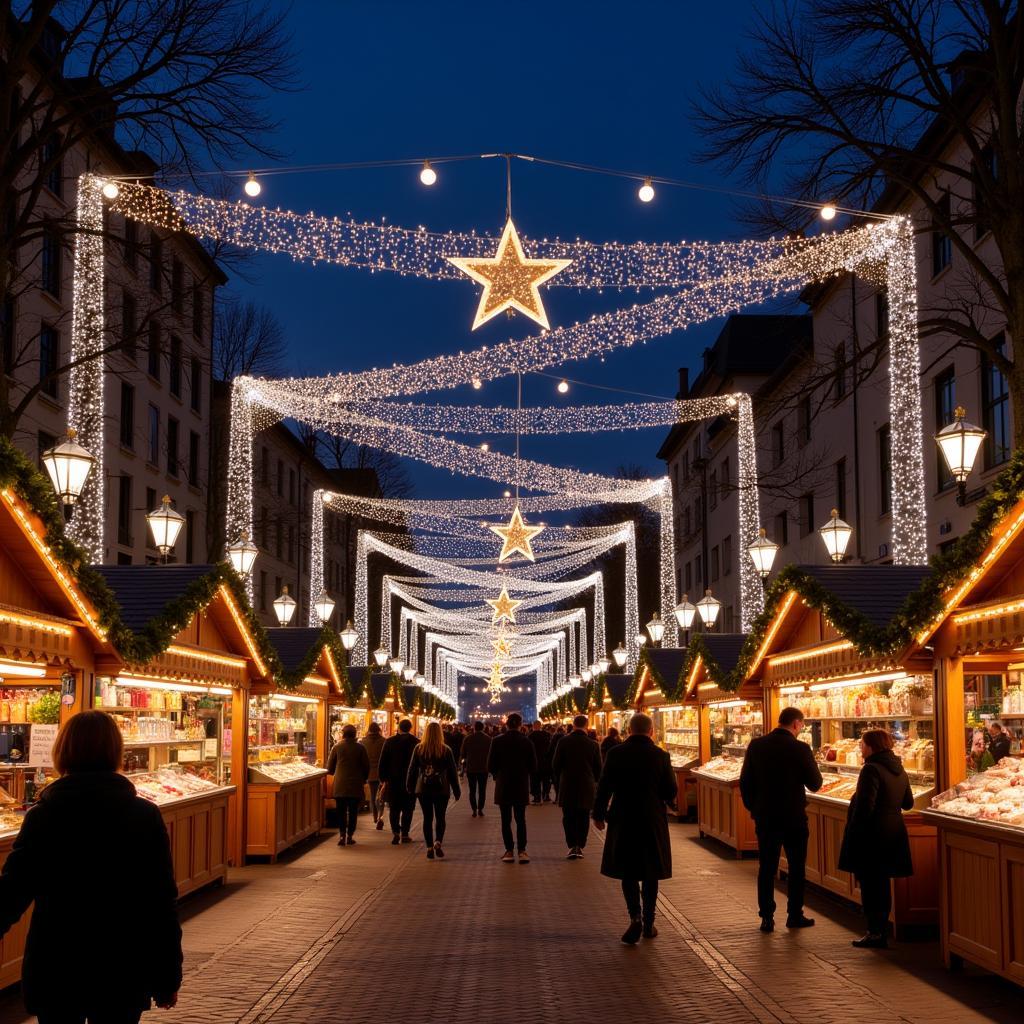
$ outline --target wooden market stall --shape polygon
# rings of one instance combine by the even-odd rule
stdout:
[[[812,746],[825,780],[820,792],[808,796],[809,841],[806,874],[808,882],[858,904],[860,892],[853,876],[837,867],[847,814],[862,762],[857,741],[866,728],[889,730],[911,780],[916,807],[905,815],[914,868],[913,877],[893,880],[893,922],[897,931],[938,923],[936,829],[921,815],[935,791],[937,764],[932,658],[911,638],[884,644],[891,623],[929,578],[928,567],[879,565],[789,567],[785,572],[786,585],[746,673],[744,687],[763,686],[765,714],[773,724],[784,706],[795,706],[805,713],[805,729],[800,738]],[[849,622],[847,634],[838,629],[833,621]]]
[[[1024,667],[1024,499],[993,518],[981,554],[971,562],[962,581],[944,592],[940,616],[917,636],[918,642],[934,645],[937,686],[936,729],[944,755],[939,764],[939,794],[924,817],[938,832],[941,947],[947,966],[966,960],[1024,986],[1024,763],[1021,752],[1021,735],[1024,728],[1024,691],[1021,686]],[[989,768],[968,759],[973,737],[984,744],[990,723],[998,721],[1010,736],[1011,752]]]
[[[609,728],[613,727],[617,729],[621,737],[625,737],[629,720],[634,710],[629,701],[629,695],[633,681],[633,674],[619,673],[605,673],[602,677],[604,686],[600,706],[595,705],[590,714],[590,727],[595,729],[602,740],[607,736]]]

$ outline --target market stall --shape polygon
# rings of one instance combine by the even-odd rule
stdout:
[[[857,903],[860,891],[853,876],[837,867],[849,806],[863,762],[859,750],[859,737],[866,729],[884,729],[893,735],[895,749],[910,777],[915,800],[914,810],[904,813],[914,868],[913,877],[893,880],[893,922],[897,931],[937,923],[936,831],[921,814],[935,792],[937,763],[932,657],[911,639],[884,650],[869,651],[859,640],[861,624],[881,635],[929,575],[926,567],[852,565],[787,569],[789,589],[778,603],[743,685],[763,685],[765,712],[773,723],[784,706],[799,707],[805,714],[805,728],[800,738],[812,746],[825,782],[818,793],[808,795],[809,840],[806,873],[808,882]],[[846,634],[833,625],[833,620],[851,623]]]
[[[628,697],[633,681],[632,674],[616,673],[606,673],[602,676],[603,686],[600,705],[594,707],[590,715],[590,724],[598,733],[599,739],[604,739],[610,728],[615,727],[623,739],[628,731],[629,720],[633,713],[633,708],[629,703]]]

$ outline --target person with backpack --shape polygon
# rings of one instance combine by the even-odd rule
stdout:
[[[446,828],[446,812],[452,792],[457,802],[461,796],[461,790],[455,757],[450,747],[445,744],[441,724],[435,721],[427,724],[422,741],[416,746],[410,763],[406,786],[418,799],[422,810],[424,836],[427,846],[427,860],[442,859],[446,856],[442,845]]]

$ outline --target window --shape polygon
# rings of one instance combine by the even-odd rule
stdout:
[[[269,521],[268,518],[268,511],[266,507],[262,507],[260,511],[259,530],[260,547],[267,548],[268,528]]]
[[[710,554],[710,574],[711,582],[714,583],[718,581],[720,574],[720,557],[719,548],[717,545],[712,547]]]
[[[718,480],[718,470],[712,470],[709,481],[708,492],[709,505],[711,509],[717,508],[719,491]]]
[[[161,349],[160,326],[154,319],[149,322],[148,337],[148,360],[147,371],[150,377],[158,382],[161,376]]]
[[[812,492],[804,495],[799,499],[800,517],[800,533],[801,537],[807,536],[813,532],[815,528],[814,521],[814,498]]]
[[[265,485],[269,484],[269,453],[266,446],[261,446],[260,473],[260,481]]]
[[[150,235],[149,254],[149,284],[151,289],[158,294],[162,293],[163,275],[163,254],[162,241],[153,230]]]
[[[694,578],[695,590],[704,590],[704,580],[702,568],[702,558],[699,554],[694,560]]]
[[[186,544],[185,557],[185,561],[190,564],[194,562],[195,523],[196,519],[195,510],[187,510],[185,514],[185,540]]]
[[[277,459],[277,496],[283,496],[284,478],[284,465],[282,459]]]
[[[171,395],[180,399],[182,382],[182,344],[180,338],[172,336],[170,340],[169,369],[169,390]]]
[[[950,196],[947,190],[938,201],[938,212],[933,219],[931,235],[932,251],[932,277],[936,276],[952,263],[952,237],[944,232],[943,223],[948,224],[951,216],[951,203]]]
[[[16,315],[14,300],[8,297],[0,307],[0,316],[3,320],[0,324],[0,357],[3,361],[2,371],[10,375],[13,369],[15,360],[15,319]]]
[[[127,475],[121,475],[118,479],[119,486],[118,491],[118,543],[129,547],[133,544],[131,531],[132,519],[132,477]]]
[[[721,500],[725,500],[729,491],[730,483],[730,460],[726,456],[721,464],[719,479],[719,492]]]
[[[43,324],[40,329],[39,340],[39,378],[42,393],[54,398],[58,398],[58,379],[55,375],[59,360],[60,342],[58,330],[49,325]]]
[[[877,430],[877,438],[879,473],[880,513],[885,514],[891,511],[892,488],[891,473],[891,433],[889,424],[885,424]]]
[[[122,350],[127,357],[133,361],[137,360],[137,304],[135,298],[125,289],[122,296],[121,338]]]
[[[132,565],[132,554],[125,552],[117,552],[117,565]]]
[[[684,577],[685,585],[684,589],[687,594],[691,593],[693,588],[692,567],[691,562],[687,562],[684,569]]]
[[[287,560],[294,565],[295,559],[295,530],[293,524],[289,524],[287,534]]]
[[[811,402],[810,397],[804,397],[799,403],[797,411],[797,442],[799,447],[805,446],[811,439]]]
[[[834,382],[833,395],[835,402],[841,399],[846,395],[847,385],[847,365],[845,345],[841,342],[833,349],[833,378]]]
[[[279,518],[276,522],[275,553],[278,559],[282,558],[283,542],[283,526],[281,521]]]
[[[59,298],[61,293],[61,248],[60,239],[56,232],[46,229],[41,242],[41,288],[55,298]]]
[[[154,405],[150,404],[148,408],[148,462],[154,466],[159,466],[160,434],[160,410]]]
[[[42,156],[44,179],[44,183],[47,189],[58,198],[62,197],[63,180],[62,151],[62,142],[60,136],[51,133],[43,147]]]
[[[54,447],[57,442],[55,436],[43,431],[39,431],[37,435],[37,460],[42,469],[42,464],[41,460],[43,453]]]
[[[126,448],[134,450],[134,412],[135,388],[122,380],[121,384],[120,407],[120,444]]]
[[[200,435],[194,431],[190,431],[189,442],[189,482],[193,487],[201,487],[200,474]]]
[[[184,268],[180,259],[175,256],[172,260],[171,293],[171,301],[174,312],[179,313],[183,312],[184,294]]]
[[[955,392],[955,376],[954,367],[950,366],[937,375],[934,380],[935,406],[935,422],[936,432],[954,421],[954,414],[956,405]],[[939,490],[952,486],[955,481],[943,457],[937,453],[937,482]]]
[[[981,360],[982,380],[982,396],[983,428],[988,432],[985,441],[985,466],[989,468],[1007,461],[1011,448],[1011,438],[1009,424],[1009,407],[1008,390],[1006,378],[988,357],[983,355]],[[997,351],[1002,353],[1006,339],[1001,335],[992,341]]]
[[[689,537],[693,531],[692,530],[692,516],[691,509],[688,505],[683,509],[682,520],[682,531],[684,537]]]
[[[296,501],[296,477],[294,469],[290,468],[289,471],[289,500],[290,504],[295,505]]]
[[[125,217],[124,226],[124,233],[123,256],[126,267],[133,271],[137,270],[138,256],[138,221]]]
[[[986,145],[982,150],[980,162],[974,164],[973,198],[975,213],[974,240],[978,241],[990,230],[991,226],[989,222],[988,212],[985,207],[982,194],[978,186],[979,171],[984,170],[993,181],[997,179],[997,166],[995,152],[991,145]]]
[[[846,515],[846,491],[847,487],[846,474],[846,461],[843,457],[835,463],[834,472],[835,485],[834,483],[835,507],[839,513],[840,517],[845,519]]]
[[[784,423],[781,419],[772,428],[771,436],[772,440],[772,462],[773,466],[778,466],[785,460],[785,446]]]
[[[194,283],[192,289],[192,325],[193,333],[196,338],[202,338],[204,331],[204,298],[202,288],[198,283]]]
[[[179,459],[178,455],[179,435],[179,422],[173,417],[168,416],[167,425],[167,471],[170,476],[177,478],[179,474]]]
[[[887,339],[889,332],[889,305],[887,289],[882,288],[876,293],[874,298],[876,327],[876,337],[883,339]]]
[[[723,539],[721,547],[722,567],[722,575],[727,576],[731,574],[732,552],[732,539],[730,534]]]
[[[777,514],[774,519],[774,541],[781,546],[786,546],[788,543],[788,513],[784,511]]]
[[[264,613],[267,609],[267,572],[261,569],[260,574],[258,593],[259,610]]]
[[[202,407],[202,364],[200,360],[196,358],[192,358],[190,364],[190,403],[193,411],[200,412]]]

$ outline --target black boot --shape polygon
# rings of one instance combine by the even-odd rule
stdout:
[[[641,917],[637,916],[631,918],[630,925],[620,939],[624,944],[635,945],[639,940],[643,931],[643,925]]]

